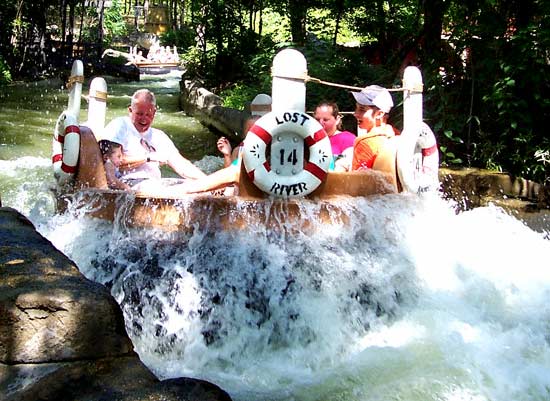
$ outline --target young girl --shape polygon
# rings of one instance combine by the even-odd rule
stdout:
[[[322,125],[330,140],[334,161],[329,169],[337,171],[347,171],[351,165],[351,158],[356,137],[353,133],[346,131],[340,131],[341,125],[341,116],[337,104],[332,102],[322,102],[315,109],[314,118]]]
[[[118,167],[120,166],[122,159],[122,145],[108,140],[100,140],[99,145],[103,160],[108,184],[109,188],[114,189],[130,190],[131,188],[129,185],[123,182],[117,177],[118,173]]]

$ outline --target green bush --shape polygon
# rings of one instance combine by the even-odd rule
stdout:
[[[195,37],[196,33],[190,26],[185,26],[177,30],[169,30],[161,34],[160,39],[162,45],[175,46],[179,49],[187,49],[195,44]]]
[[[104,34],[103,39],[103,47],[109,47],[115,38],[119,38],[127,35],[127,27],[124,19],[123,12],[120,0],[113,0],[111,7],[105,8],[103,18],[103,30]],[[95,7],[86,7],[84,11],[86,15],[85,18],[88,23],[83,25],[81,34],[84,42],[97,42],[99,39],[99,35],[101,27],[99,27],[99,15]]]
[[[7,64],[4,59],[0,55],[0,85],[4,85],[11,82],[12,80],[11,73]]]

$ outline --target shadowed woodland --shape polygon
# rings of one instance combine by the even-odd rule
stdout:
[[[408,65],[419,65],[424,75],[425,119],[437,134],[443,166],[488,168],[543,182],[550,178],[550,141],[546,128],[550,114],[550,3],[542,0],[459,1],[455,0],[392,1],[316,0],[205,0],[159,1],[125,0],[99,1],[43,0],[36,2],[0,0],[0,85],[7,85],[13,80],[32,80],[65,74],[76,57],[93,67],[107,47],[125,51],[133,45],[140,32],[156,33],[162,45],[177,46],[187,77],[200,78],[206,87],[224,98],[227,106],[241,108],[258,92],[271,92],[270,66],[273,57],[281,48],[294,47],[304,53],[308,62],[308,75],[322,80],[355,86],[377,83],[389,87],[400,87],[403,69]],[[308,111],[322,100],[334,100],[346,111],[354,109],[352,98],[346,90],[308,82]],[[396,107],[391,117],[398,127],[402,119],[400,107]]]

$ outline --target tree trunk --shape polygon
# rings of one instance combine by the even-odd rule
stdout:
[[[17,44],[20,38],[21,32],[21,28],[19,27],[14,26],[12,29],[12,33],[10,42],[13,47],[17,47]],[[20,21],[22,17],[22,9],[24,4],[24,0],[19,0],[17,8],[17,12],[16,14],[15,21]]]
[[[441,63],[442,51],[442,46],[441,37],[443,26],[443,19],[445,11],[448,7],[445,0],[424,0],[423,3],[424,21],[424,25],[423,29],[424,33],[424,51],[425,55],[429,54],[432,59],[436,61],[436,63]]]
[[[172,30],[176,31],[179,27],[178,26],[178,16],[177,1],[175,0],[171,0],[170,3],[169,7],[169,11],[171,18],[171,24]]]
[[[377,35],[379,52],[382,64],[386,61],[388,52],[387,49],[388,44],[386,30],[386,21],[384,9],[384,0],[376,0],[376,5]]]
[[[262,14],[263,16],[263,0],[259,0],[259,7],[258,12],[259,10],[259,16],[258,33],[261,37],[262,34],[263,22]]]
[[[66,12],[67,4],[66,0],[61,0],[61,5],[60,3],[61,9],[60,8],[61,22],[61,43],[60,45],[62,53],[64,57],[67,57],[66,44],[66,28],[67,24],[66,17],[67,17]]]
[[[134,5],[134,28],[137,32],[138,28],[138,21],[139,17],[138,8],[138,0],[135,0]]]
[[[99,5],[99,11],[98,32],[98,52],[97,56],[100,60],[103,52],[103,20],[104,16],[105,0],[99,0],[98,7]]]
[[[251,2],[251,4],[249,10],[249,28],[250,30],[254,30],[255,24],[255,13],[254,2]]]
[[[289,0],[289,14],[291,31],[292,41],[299,45],[305,45],[306,37],[306,27],[307,13],[308,7],[307,0]]]
[[[69,4],[69,31],[67,43],[68,43],[68,49],[69,55],[71,59],[73,58],[73,54],[74,32],[74,27],[75,9],[75,5],[72,1]]]
[[[337,0],[336,5],[336,14],[335,29],[333,39],[333,46],[337,46],[337,39],[339,32],[340,23],[342,18],[344,7],[344,1],[342,0]]]

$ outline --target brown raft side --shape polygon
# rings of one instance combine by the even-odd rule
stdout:
[[[116,221],[129,227],[144,228],[159,228],[165,231],[189,232],[198,226],[203,229],[219,230],[242,229],[256,224],[260,229],[307,230],[318,224],[347,224],[349,217],[329,200],[338,196],[364,196],[397,192],[397,178],[395,166],[395,141],[378,156],[374,170],[344,173],[330,172],[326,180],[307,199],[270,199],[250,181],[243,165],[239,179],[239,196],[225,196],[219,197],[205,194],[189,195],[179,198],[142,196],[127,192],[107,189],[107,184],[103,163],[97,142],[92,132],[84,127],[81,130],[81,150],[78,171],[75,182],[75,193],[61,196],[58,203],[66,205],[69,201],[78,208],[84,208],[87,215],[109,221]],[[304,202],[314,202],[318,206],[312,215],[304,216],[302,206]]]
[[[85,126],[80,126],[80,144],[78,170],[75,179],[75,189],[92,188],[107,189],[108,185],[104,165],[99,146],[92,130]]]
[[[313,212],[309,210],[307,218],[303,215],[303,202],[313,202],[312,200],[294,199],[289,200],[275,199],[244,199],[240,197],[218,197],[207,195],[187,195],[178,199],[146,197],[120,191],[92,189],[85,189],[66,197],[77,209],[85,208],[85,215],[109,221],[115,221],[128,227],[139,228],[157,228],[167,232],[192,232],[196,227],[200,230],[219,231],[241,230],[251,228],[290,232],[311,230],[317,225],[349,224],[349,217],[331,202],[327,201],[314,202],[317,206]]]
[[[56,188],[54,191],[56,195],[56,205],[57,211],[63,213],[66,211],[68,202],[72,201],[74,192],[79,190],[92,188],[100,190],[104,190],[108,189],[107,179],[102,158],[97,141],[91,129],[86,126],[80,126],[80,138],[79,157],[77,170],[74,181],[71,187]]]

